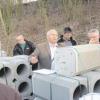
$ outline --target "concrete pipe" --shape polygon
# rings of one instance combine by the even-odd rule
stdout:
[[[11,69],[8,67],[5,66],[1,68],[0,71],[0,76],[1,78],[5,78],[6,77],[4,76],[9,77],[11,73]]]
[[[79,100],[79,98],[87,93],[87,90],[85,86],[83,85],[79,85],[75,90],[73,96],[73,100]]]
[[[88,79],[89,92],[96,92],[100,93],[100,73],[99,72],[91,71],[92,72],[88,72],[84,74],[83,75],[83,76],[88,78]]]
[[[19,92],[19,94],[20,92],[22,96],[31,96],[32,94],[32,83],[31,79],[27,78],[22,78],[24,79],[21,78],[19,79],[17,79],[16,83],[15,81],[16,88]]]
[[[100,93],[100,79],[98,80],[97,80],[94,86],[94,89],[93,89],[95,93]]]
[[[12,81],[14,78],[12,67],[13,65],[11,62],[11,58],[12,60],[11,56],[9,60],[9,57],[6,57],[2,59],[0,63],[0,81],[5,84],[9,85],[11,87],[15,88],[15,86]]]
[[[44,99],[42,100],[51,100],[51,91],[50,93],[51,89],[51,83],[55,78],[57,76],[53,75],[49,76],[50,75],[46,75],[35,73],[33,73],[32,77],[32,81],[33,93],[38,97],[43,99],[38,99],[40,100]],[[36,100],[38,100],[37,98]]]
[[[12,72],[12,71],[10,67],[8,66],[6,65],[8,64],[2,63],[2,65],[0,65],[0,79],[5,79],[3,80],[10,79],[11,79],[12,75],[11,76]]]
[[[59,76],[52,82],[52,100],[79,100],[79,98],[83,95],[84,95],[88,92],[87,85],[87,79],[82,77],[72,77],[68,78]]]
[[[100,60],[99,62],[100,56],[100,45],[98,44],[90,45],[92,44],[88,44],[84,45],[80,45],[67,47],[57,48],[57,50],[56,50],[54,59],[55,61],[54,60],[55,64],[55,69],[58,74],[61,75],[68,77],[69,76],[73,76],[81,74],[85,72],[86,72],[99,68],[100,64]],[[87,56],[88,54],[88,58]]]
[[[30,66],[29,62],[27,62],[26,58],[24,59],[25,58],[21,59],[17,57],[16,59],[17,59],[16,61],[14,57],[13,63],[14,63],[13,73],[16,79],[17,78],[20,77],[18,78],[24,77],[28,77],[31,73],[31,64]]]
[[[68,78],[56,75],[55,74],[49,75],[36,74],[32,76],[33,90],[33,94],[34,92],[36,96],[43,99],[44,100],[52,100],[50,99],[55,100],[78,100],[80,96],[81,96],[87,93],[88,92],[87,85],[87,79],[83,77],[74,77]]]

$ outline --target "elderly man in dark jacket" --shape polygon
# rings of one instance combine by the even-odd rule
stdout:
[[[15,90],[11,88],[10,87],[0,83],[0,100],[22,100],[22,98],[20,94]]]
[[[13,54],[14,56],[19,55],[31,55],[32,53],[33,51],[34,53],[35,48],[36,48],[34,44],[31,42],[25,39],[24,35],[19,33],[18,33],[16,37],[17,43],[15,46],[13,50]],[[32,70],[38,69],[37,68],[37,64],[33,64],[35,65],[32,65]]]

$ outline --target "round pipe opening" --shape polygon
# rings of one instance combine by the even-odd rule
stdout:
[[[0,77],[2,78],[6,77],[10,77],[9,76],[11,73],[11,69],[7,67],[4,67],[0,69]]]
[[[100,80],[99,80],[95,83],[94,88],[94,92],[99,93],[100,93]]]
[[[29,84],[27,82],[23,82],[19,85],[18,90],[20,93],[26,92],[29,88]]]
[[[30,96],[33,96],[33,92],[32,93],[31,91]]]
[[[18,75],[23,75],[27,72],[27,68],[25,64],[21,64],[17,67],[17,71],[16,69]]]
[[[13,83],[17,81],[17,79],[15,77],[12,81]]]
[[[28,75],[30,76],[27,78],[32,79],[32,75]]]
[[[73,96],[73,100],[79,100],[79,98],[87,93],[87,90],[85,86],[83,85],[79,85],[75,90]]]

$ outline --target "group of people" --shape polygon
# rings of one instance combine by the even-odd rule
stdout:
[[[53,64],[54,60],[54,53],[57,47],[60,46],[72,46],[77,45],[76,41],[73,38],[73,33],[71,28],[69,27],[65,27],[64,29],[64,33],[61,35],[59,39],[58,38],[58,32],[54,29],[49,30],[47,33],[47,42],[43,43],[40,44],[36,46],[37,45],[33,45],[35,44],[25,39],[24,34],[19,33],[17,34],[16,35],[17,44],[15,46],[13,50],[13,54],[14,56],[19,55],[30,55],[29,58],[30,62],[32,65],[32,70],[43,68],[49,69],[53,68],[52,69],[54,68]]]
[[[14,56],[19,55],[29,55],[29,60],[32,65],[32,70],[45,68],[48,69],[54,69],[54,64],[53,66],[54,60],[54,55],[57,47],[60,46],[73,46],[77,45],[77,43],[73,38],[73,33],[71,28],[70,27],[66,27],[64,28],[64,32],[60,37],[60,39],[58,39],[58,32],[54,29],[52,29],[48,31],[46,37],[47,35],[47,42],[36,45],[33,45],[35,44],[31,42],[27,40],[26,40],[23,34],[18,33],[16,37],[17,43],[14,48],[13,50],[13,54]],[[8,86],[1,84],[0,85],[0,96],[1,100],[22,100],[22,99],[19,93]],[[99,44],[100,42],[100,38],[99,31],[97,29],[93,29],[88,32],[89,44]]]
[[[62,34],[59,39],[58,36],[58,32],[54,29],[49,30],[46,35],[47,39],[47,42],[36,45],[35,45],[31,42],[26,40],[23,34],[18,33],[16,37],[17,42],[18,42],[15,46],[13,51],[13,55],[29,55],[29,60],[32,65],[32,70],[45,68],[48,69],[54,69],[54,55],[57,47],[62,46],[73,46],[77,45],[77,43],[75,39],[73,39],[73,32],[71,28],[69,27],[65,27],[64,30],[63,34]],[[98,38],[100,38],[99,31],[96,29],[92,29],[88,32],[89,44],[99,44],[100,39]]]

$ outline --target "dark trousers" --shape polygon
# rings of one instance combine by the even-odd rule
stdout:
[[[30,64],[32,65],[32,71],[35,70],[39,69],[38,68],[38,63],[34,64]]]

